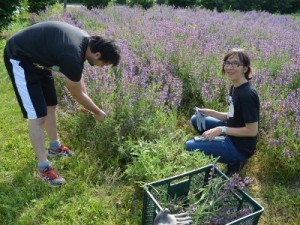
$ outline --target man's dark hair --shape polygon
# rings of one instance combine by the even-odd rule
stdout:
[[[92,53],[100,52],[101,53],[101,57],[98,59],[109,63],[113,65],[113,66],[117,66],[119,64],[120,58],[120,52],[119,48],[115,43],[114,41],[110,39],[106,39],[99,36],[91,36],[90,39],[89,46]]]

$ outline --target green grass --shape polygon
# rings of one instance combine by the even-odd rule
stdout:
[[[124,140],[112,139],[118,147],[115,152],[108,152],[100,145],[107,142],[101,140],[103,133],[114,129],[110,120],[100,126],[91,119],[80,115],[66,115],[59,118],[59,127],[60,135],[67,144],[75,148],[76,157],[68,159],[60,159],[52,160],[53,165],[66,178],[67,182],[62,188],[50,188],[41,181],[35,178],[36,160],[28,136],[27,121],[23,119],[1,57],[0,62],[0,97],[1,101],[0,116],[0,224],[10,225],[21,224],[88,224],[113,225],[131,225],[140,224],[142,213],[142,182],[149,182],[181,173],[208,164],[210,160],[199,155],[189,155],[182,149],[182,144],[191,131],[185,123],[186,118],[176,115],[167,121],[159,112],[152,118],[144,122],[150,136],[160,136],[152,141],[142,139],[136,140]],[[263,171],[264,165],[261,154],[268,149],[259,148],[257,153],[248,163],[242,175],[254,177],[255,181],[249,193],[266,208],[258,224],[289,224],[293,225],[300,224],[300,181],[298,177],[290,181],[282,181],[279,176],[278,179],[267,179],[268,171]],[[10,29],[4,32],[3,36],[7,37],[27,24],[17,23]],[[3,53],[4,40],[0,40],[0,53]],[[169,128],[175,128],[175,132],[167,132]],[[159,126],[166,128],[157,132]]]
[[[99,167],[94,166],[102,159],[95,159],[90,151],[82,152],[74,158],[65,160],[62,159],[51,162],[61,171],[68,181],[66,185],[62,188],[50,188],[39,180],[34,178],[36,166],[36,160],[28,138],[27,123],[22,117],[1,59],[1,74],[0,85],[2,104],[0,111],[1,129],[0,135],[1,139],[0,152],[0,218],[1,224],[98,224],[101,220],[106,221],[105,224],[133,224],[127,220],[133,221],[140,219],[128,214],[131,212],[131,204],[136,201],[136,206],[140,206],[141,202],[135,197],[135,187],[131,187],[119,178],[120,174],[118,168],[107,169],[104,171]],[[120,221],[126,218],[125,223]]]
[[[293,13],[295,14],[291,14],[291,18],[298,20],[300,19],[300,13]]]
[[[53,165],[61,171],[68,181],[66,185],[62,188],[50,188],[42,182],[35,178],[36,162],[35,156],[29,140],[28,134],[27,121],[23,119],[19,108],[8,76],[1,56],[0,65],[0,81],[1,99],[2,107],[0,107],[0,177],[0,224],[99,224],[99,221],[105,221],[104,224],[133,224],[129,221],[136,221],[140,219],[133,215],[129,215],[131,204],[135,202],[134,206],[138,207],[142,203],[136,198],[135,187],[131,187],[119,178],[121,172],[116,168],[109,168],[105,170],[101,170],[101,160],[94,157],[92,151],[85,149],[86,151],[78,154],[75,158],[68,160],[61,159],[52,161]],[[1,55],[3,55],[4,40],[1,40]],[[7,31],[4,35],[8,37],[12,31]],[[18,24],[16,30],[20,29]]]

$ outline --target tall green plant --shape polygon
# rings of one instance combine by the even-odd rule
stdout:
[[[56,1],[58,0],[38,0],[40,1],[32,0],[27,0],[28,2],[28,7],[29,7],[28,9],[30,13],[37,13],[46,9],[47,6],[53,5],[58,2]]]

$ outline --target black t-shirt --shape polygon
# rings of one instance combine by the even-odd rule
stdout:
[[[85,54],[89,41],[89,35],[84,31],[78,28],[63,22],[53,21],[43,22],[33,25],[18,32],[10,38],[7,42],[6,50],[10,58],[22,61],[23,60],[46,67],[58,66],[60,71],[72,81],[80,81],[83,69],[83,65],[85,60]]]
[[[247,82],[235,88],[232,86],[230,90],[230,95],[232,98],[234,109],[234,113],[233,117],[229,117],[227,120],[228,127],[244,127],[246,123],[250,123],[259,122],[259,115],[260,107],[259,98],[256,90],[252,86],[249,82]],[[253,155],[256,148],[257,137],[236,137],[228,135],[230,139],[238,150],[242,152],[247,158]]]

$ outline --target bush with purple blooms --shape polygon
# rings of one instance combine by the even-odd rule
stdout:
[[[109,114],[112,119],[111,126],[116,128],[115,134],[124,139],[130,138],[137,139],[145,137],[150,140],[157,138],[158,134],[148,133],[146,126],[150,126],[146,121],[154,115],[157,110],[170,114],[177,113],[185,115],[187,119],[190,115],[194,106],[202,106],[219,110],[226,110],[225,98],[229,86],[220,71],[222,59],[226,52],[233,47],[241,47],[249,50],[255,72],[252,82],[258,91],[261,102],[261,119],[259,140],[257,154],[260,161],[261,170],[274,179],[288,179],[300,173],[300,164],[299,146],[300,138],[300,41],[300,21],[284,15],[274,15],[264,12],[228,12],[220,13],[203,9],[175,9],[169,6],[156,6],[147,10],[137,7],[118,6],[101,9],[87,10],[83,8],[68,11],[63,14],[57,14],[47,11],[41,15],[33,15],[31,19],[33,23],[44,20],[63,20],[86,30],[91,34],[98,34],[115,39],[121,49],[122,61],[117,70],[108,69],[100,70],[89,67],[85,69],[85,79],[89,81],[88,90]],[[73,104],[63,91],[61,96],[64,100],[63,109],[75,112]],[[113,146],[119,149],[121,142]]]

